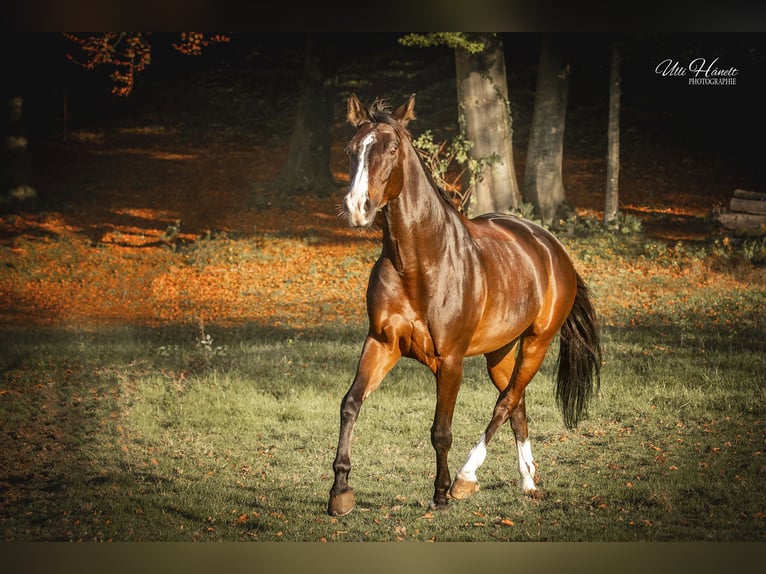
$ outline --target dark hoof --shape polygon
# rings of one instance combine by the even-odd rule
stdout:
[[[332,516],[344,516],[350,513],[355,508],[355,498],[352,488],[346,491],[335,495],[330,496],[328,507],[328,514]]]
[[[432,499],[429,503],[429,510],[434,511],[445,511],[449,509],[449,505],[447,500],[440,501],[436,501]]]

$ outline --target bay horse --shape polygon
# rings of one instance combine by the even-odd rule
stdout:
[[[529,443],[524,390],[541,365],[547,350],[558,333],[560,341],[555,395],[566,426],[572,429],[586,413],[589,400],[599,384],[601,353],[596,317],[584,283],[559,241],[548,231],[524,219],[507,214],[488,214],[469,219],[460,213],[438,187],[413,146],[407,126],[414,117],[415,95],[394,111],[382,100],[376,100],[366,111],[355,94],[347,102],[347,119],[357,130],[346,149],[350,162],[350,185],[343,201],[343,213],[352,227],[367,228],[382,213],[382,250],[370,274],[366,297],[369,326],[353,382],[341,402],[339,440],[333,465],[334,477],[328,504],[328,514],[341,517],[355,508],[355,496],[349,482],[352,431],[364,400],[373,392],[401,357],[413,358],[428,367],[436,377],[436,408],[429,436],[436,455],[436,473],[430,509],[447,509],[448,498],[463,499],[478,489],[476,470],[484,462],[490,440],[508,419],[515,435],[522,492],[537,498],[537,466]],[[489,376],[499,393],[489,424],[451,483],[447,455],[452,443],[452,419],[463,372],[463,357],[485,354]]]

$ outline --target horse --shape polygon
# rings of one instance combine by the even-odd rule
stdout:
[[[433,510],[448,509],[448,499],[464,499],[478,489],[477,469],[485,461],[488,445],[498,429],[508,420],[515,436],[521,487],[524,494],[539,499],[537,464],[530,445],[525,404],[525,388],[540,368],[549,346],[560,335],[555,397],[567,428],[574,428],[587,413],[588,403],[600,384],[601,349],[597,319],[586,286],[560,242],[547,230],[527,220],[508,214],[486,214],[470,219],[461,213],[439,188],[414,147],[407,126],[414,117],[415,94],[395,110],[379,98],[366,110],[353,93],[347,101],[347,118],[357,131],[346,147],[350,168],[350,183],[342,204],[342,213],[352,228],[368,228],[382,215],[382,250],[370,273],[366,296],[369,325],[353,381],[341,402],[339,439],[333,465],[334,478],[326,511],[333,516],[345,516],[357,505],[348,478],[351,467],[351,436],[362,405],[401,357],[414,359],[428,367],[436,378],[436,403],[430,437],[436,458],[434,493],[428,507]],[[489,377],[499,393],[489,423],[452,482],[448,465],[454,409],[462,379],[464,357],[484,354]]]

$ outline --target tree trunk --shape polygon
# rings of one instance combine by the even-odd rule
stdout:
[[[331,132],[334,116],[334,101],[336,90],[336,73],[337,67],[332,44],[319,36],[307,35],[305,50],[305,64],[300,97],[286,162],[279,175],[267,186],[287,196],[308,193],[324,196],[329,195],[336,187],[330,169]],[[251,197],[251,203],[257,203],[257,197]],[[260,189],[254,189],[253,196],[257,195]]]
[[[524,198],[534,206],[536,214],[547,226],[560,219],[566,219],[573,211],[566,199],[562,176],[563,145],[568,91],[569,69],[561,36],[545,32],[542,39],[533,115],[526,163],[524,183]]]
[[[492,212],[505,212],[519,207],[521,200],[513,159],[512,136],[512,122],[508,97],[508,90],[502,41],[499,35],[488,35],[485,39],[486,50],[478,54],[470,54],[460,48],[455,49],[455,57],[458,101],[461,114],[464,120],[466,138],[474,144],[470,152],[473,160],[496,157],[496,161],[492,161],[484,167],[479,180],[475,183],[467,212],[471,216]]]
[[[2,169],[2,189],[0,189],[0,208],[7,210],[21,209],[34,207],[38,198],[37,192],[31,183],[31,172],[28,143],[24,126],[24,112],[23,108],[24,100],[21,96],[12,96],[8,103],[8,121],[2,123],[6,128],[4,135]]]
[[[614,227],[617,221],[619,209],[619,193],[620,143],[619,139],[620,129],[620,104],[621,92],[620,61],[621,57],[619,43],[613,42],[611,50],[610,89],[607,143],[607,178],[604,217],[604,226],[608,228]]]

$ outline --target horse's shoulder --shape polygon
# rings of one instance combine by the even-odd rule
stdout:
[[[368,286],[368,293],[378,291],[383,291],[390,294],[402,290],[402,284],[401,275],[397,270],[393,261],[388,257],[381,255],[375,263],[371,271]]]

